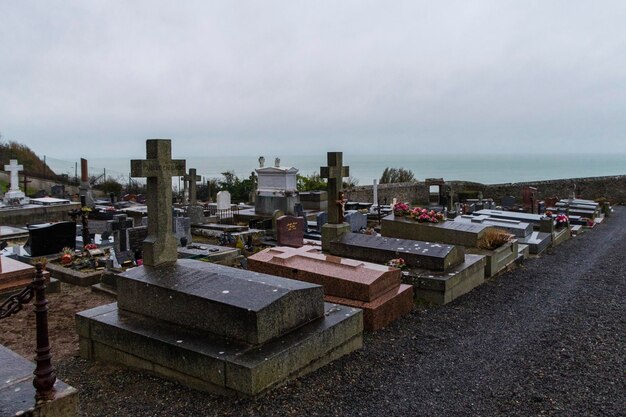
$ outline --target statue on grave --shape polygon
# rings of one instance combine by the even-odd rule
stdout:
[[[344,193],[340,191],[338,194],[338,198],[336,201],[336,203],[338,207],[338,219],[339,223],[343,223],[344,219],[345,211],[345,205],[347,201],[348,200],[344,198]]]
[[[275,167],[280,167],[280,158],[276,157],[275,160]]]
[[[258,160],[260,167],[261,168],[263,168],[264,167],[265,159],[263,156],[260,156]]]

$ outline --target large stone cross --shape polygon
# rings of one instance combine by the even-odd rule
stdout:
[[[171,160],[171,139],[150,139],[146,141],[147,160],[131,160],[131,177],[147,177],[148,236],[143,243],[143,265],[154,266],[165,263],[175,262],[177,258],[177,242],[172,230],[172,177],[185,175],[185,160]]]
[[[196,183],[202,179],[196,175],[196,168],[189,168],[189,174],[185,174],[183,177],[184,181],[190,185],[188,185],[189,195],[189,205],[196,205],[197,202]]]
[[[10,172],[10,187],[9,191],[20,191],[19,186],[19,181],[18,172],[24,170],[23,165],[18,165],[18,161],[12,158],[9,165],[4,165],[4,169]]]
[[[327,160],[328,166],[320,168],[321,177],[328,179],[328,223],[333,224],[339,224],[343,223],[342,209],[340,207],[340,203],[335,203],[343,200],[343,177],[349,176],[349,167],[342,165],[342,152],[327,152]]]

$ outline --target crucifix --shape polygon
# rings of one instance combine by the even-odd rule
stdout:
[[[10,187],[9,191],[19,191],[19,185],[18,172],[24,169],[23,165],[18,165],[17,160],[11,159],[9,165],[4,165],[4,169],[10,172]]]
[[[143,243],[143,259],[144,265],[151,266],[175,262],[177,258],[177,242],[172,230],[172,177],[185,175],[186,166],[185,160],[171,160],[171,139],[150,139],[146,141],[147,160],[131,160],[131,177],[147,177],[148,234]]]
[[[328,223],[333,224],[339,224],[343,223],[343,208],[345,205],[345,201],[343,193],[343,177],[349,176],[349,167],[343,166],[342,157],[342,152],[327,152],[327,160],[328,166],[320,168],[321,177],[328,179],[328,198],[331,203],[328,206]],[[332,204],[333,200],[336,204]]]
[[[196,175],[196,168],[189,168],[189,174],[185,174],[183,177],[185,184],[189,183],[188,188],[186,185],[186,189],[188,189],[189,195],[189,205],[196,205],[197,201],[197,194],[196,190],[197,190],[196,186],[197,182],[202,179]]]

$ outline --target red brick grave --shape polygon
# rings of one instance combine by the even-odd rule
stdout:
[[[410,312],[413,306],[413,286],[401,284],[401,270],[380,265],[322,254],[318,247],[304,246],[298,249],[283,247],[270,248],[248,257],[248,266],[250,270],[322,285],[325,293],[325,301],[364,309],[364,326],[366,330],[378,330],[401,316]]]

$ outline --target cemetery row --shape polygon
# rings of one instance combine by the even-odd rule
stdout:
[[[570,198],[549,203],[542,213],[517,208],[506,211],[481,196],[475,201],[454,202],[445,198],[445,182],[434,181],[438,187],[424,207],[410,207],[408,203],[393,201],[389,205],[348,202],[341,181],[350,173],[339,152],[328,152],[327,166],[319,170],[328,181],[327,191],[297,193],[295,167],[259,165],[253,206],[234,206],[227,192],[221,192],[213,209],[197,203],[195,188],[198,178],[193,168],[187,172],[185,160],[172,160],[170,140],[147,140],[147,160],[131,160],[131,176],[147,178],[147,204],[113,209],[109,220],[89,219],[94,206],[86,183],[80,207],[71,211],[72,220],[28,227],[26,244],[1,248],[0,291],[7,295],[26,285],[33,272],[31,263],[45,260],[50,291],[62,281],[116,294],[117,302],[77,313],[76,323],[81,355],[91,360],[110,361],[147,370],[198,389],[226,394],[257,395],[287,380],[313,370],[362,346],[362,332],[379,330],[413,310],[415,301],[445,305],[530,256],[538,255],[602,221],[612,210],[592,201]],[[172,207],[171,177],[185,175],[189,199],[185,208]],[[2,233],[17,237],[25,229],[9,228]],[[572,224],[579,217],[594,220]]]

